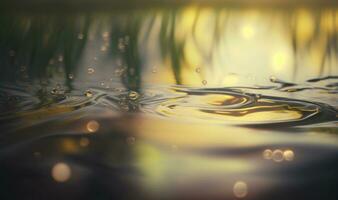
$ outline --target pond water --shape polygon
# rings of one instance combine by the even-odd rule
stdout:
[[[336,7],[290,8],[206,6],[185,6],[127,9],[119,10],[63,12],[52,11],[39,13],[10,11],[0,14],[0,129],[0,199],[287,199],[338,199],[338,72],[337,61],[338,11]]]

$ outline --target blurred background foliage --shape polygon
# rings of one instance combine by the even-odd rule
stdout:
[[[189,7],[157,8],[151,8],[124,10],[113,10],[109,12],[79,12],[73,13],[53,12],[49,14],[45,13],[25,12],[5,12],[0,15],[0,63],[2,71],[0,75],[1,81],[17,80],[19,76],[31,80],[48,81],[52,77],[56,75],[64,78],[64,84],[71,90],[73,79],[68,76],[76,74],[84,54],[85,49],[89,47],[88,42],[96,42],[102,35],[104,44],[101,50],[107,52],[109,57],[120,60],[120,64],[125,67],[123,76],[118,77],[127,88],[138,90],[146,77],[143,72],[148,68],[152,68],[151,53],[155,52],[159,53],[160,61],[163,66],[172,73],[176,84],[189,84],[189,78],[185,71],[194,70],[201,65],[209,71],[214,71],[213,76],[217,79],[218,70],[219,60],[227,54],[223,46],[230,42],[233,36],[228,31],[232,31],[231,20],[238,15],[245,15],[253,9],[238,12],[237,8],[227,7],[221,7],[187,6]],[[315,66],[318,70],[317,76],[322,76],[335,72],[337,60],[338,9],[323,7],[303,9],[304,8],[295,7],[290,9],[260,8],[255,13],[267,13],[271,18],[266,24],[272,24],[277,17],[282,23],[283,34],[292,49],[292,72],[293,80],[303,70],[302,65],[303,55],[314,53],[320,60]],[[240,30],[243,35],[244,39],[250,39],[254,33],[255,25],[244,25]],[[283,55],[275,54],[277,64],[284,63]],[[106,34],[99,29],[97,29],[98,25],[111,28]],[[117,69],[116,65],[111,67],[112,71]],[[197,76],[206,76],[204,72]],[[152,45],[152,52],[148,47]]]

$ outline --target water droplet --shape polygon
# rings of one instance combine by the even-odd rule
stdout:
[[[84,38],[84,35],[81,33],[78,34],[78,39],[81,40]]]
[[[128,95],[129,99],[132,100],[137,100],[139,98],[139,94],[138,93],[134,91],[130,91]]]
[[[261,98],[261,94],[255,94],[256,99],[260,99]]]
[[[87,69],[88,73],[89,74],[93,74],[95,72],[94,68],[90,67]]]
[[[277,78],[274,76],[270,76],[270,81],[272,82],[276,82]]]
[[[196,73],[200,73],[201,71],[201,67],[200,69],[199,67],[195,69]]]
[[[88,138],[84,137],[82,137],[79,142],[80,144],[80,146],[85,147],[86,147],[90,144],[90,140]]]
[[[272,154],[273,154],[272,150],[268,149],[267,149],[263,151],[263,158],[268,160],[272,159]]]
[[[53,95],[63,95],[65,92],[62,88],[60,84],[57,84],[51,91],[50,93]]]
[[[205,81],[204,79],[202,82],[203,85],[206,85],[207,83],[206,79]]]
[[[281,149],[278,149],[274,150],[272,154],[272,158],[275,162],[279,162],[283,161],[284,157],[283,156],[283,151],[279,150]]]
[[[92,91],[88,90],[86,90],[84,94],[86,97],[92,97],[93,95]]]
[[[293,151],[291,150],[285,150],[283,154],[283,156],[286,161],[290,161],[294,160],[294,156],[295,156]]]
[[[243,197],[247,196],[248,192],[248,187],[246,183],[242,181],[238,181],[234,184],[233,189],[233,191],[234,195],[238,198],[245,198]]]
[[[58,89],[54,88],[51,90],[51,94],[54,94],[52,95],[57,94],[57,90]]]
[[[69,74],[68,77],[69,79],[73,79],[74,77],[74,75],[73,74]]]
[[[104,82],[100,82],[100,85],[103,86],[106,84]]]
[[[135,142],[136,141],[134,137],[129,137],[126,139],[126,143],[129,145],[133,145]]]
[[[52,169],[51,173],[54,180],[58,182],[64,182],[68,180],[71,176],[71,170],[69,166],[65,163],[60,162],[60,163],[55,164]]]
[[[86,126],[87,130],[92,133],[96,132],[100,128],[100,124],[96,121],[94,120],[92,120],[88,122]]]

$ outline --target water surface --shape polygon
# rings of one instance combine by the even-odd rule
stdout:
[[[35,14],[28,12],[17,13],[7,12],[0,15],[0,51],[1,79],[0,96],[0,171],[1,199],[238,199],[337,199],[338,171],[337,111],[338,107],[337,28],[337,9],[324,7],[312,8],[295,7],[291,9],[275,8],[247,8],[203,6],[192,5],[172,8],[143,8],[119,11],[63,13],[56,12]]]

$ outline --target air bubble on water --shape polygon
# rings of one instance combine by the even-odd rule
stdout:
[[[58,89],[54,88],[51,90],[51,94],[54,94],[52,95],[57,94],[57,90]]]
[[[86,90],[84,94],[86,97],[92,97],[93,96],[93,92],[89,90]]]
[[[207,81],[205,80],[203,80],[202,83],[203,85],[207,85]]]
[[[100,85],[103,86],[106,84],[104,82],[100,82]]]
[[[270,81],[272,82],[276,82],[277,80],[278,79],[274,76],[270,76]]]
[[[62,88],[60,84],[57,84],[51,91],[50,93],[53,95],[64,95],[65,92]]]
[[[54,64],[54,60],[52,59],[50,59],[49,62],[50,65],[53,65]]]
[[[261,94],[255,94],[256,99],[260,99],[261,98]]]
[[[96,57],[93,58],[95,62],[96,61],[99,59]]]
[[[202,68],[198,67],[195,69],[196,73],[200,73],[201,71],[201,69]]]
[[[272,154],[272,158],[275,162],[279,162],[283,161],[284,157],[283,156],[283,151],[279,149],[275,149],[277,150],[274,150]]]
[[[139,94],[138,93],[134,91],[130,91],[128,95],[129,99],[132,100],[137,100],[139,98]]]
[[[88,73],[89,74],[93,74],[95,72],[94,68],[90,67],[87,69]]]

